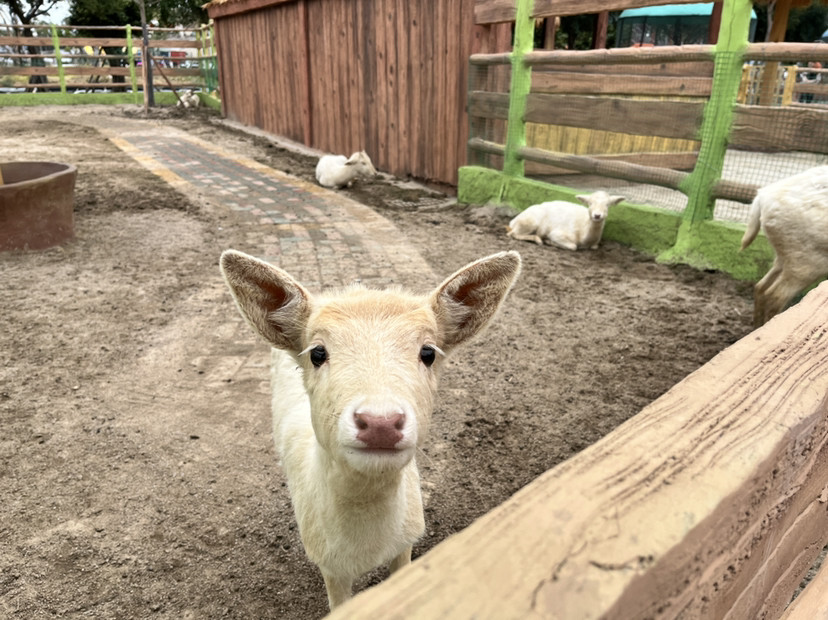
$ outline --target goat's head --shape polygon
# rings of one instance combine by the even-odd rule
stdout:
[[[336,460],[366,475],[405,467],[427,435],[439,377],[446,355],[483,329],[496,312],[518,275],[521,257],[515,252],[500,253],[475,262],[454,273],[429,295],[417,296],[398,290],[375,291],[356,285],[333,294],[314,296],[283,270],[231,249],[221,256],[221,269],[243,316],[271,346],[290,352],[302,369],[304,384],[310,400],[313,429],[320,445]]]
[[[605,220],[608,214],[609,208],[624,200],[624,196],[613,196],[604,191],[598,191],[591,194],[585,195],[578,195],[575,197],[588,207],[590,219],[595,222],[601,222]]]
[[[354,152],[346,161],[344,165],[351,167],[359,174],[363,176],[373,176],[377,174],[377,172],[372,163],[371,159],[365,151]]]

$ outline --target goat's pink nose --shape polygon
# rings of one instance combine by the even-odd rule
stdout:
[[[357,439],[365,443],[368,449],[394,449],[395,445],[403,438],[402,430],[405,424],[405,413],[396,413],[389,416],[375,415],[368,413],[354,413],[354,419],[358,431]]]

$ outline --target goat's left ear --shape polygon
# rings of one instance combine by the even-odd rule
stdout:
[[[495,314],[519,275],[521,264],[521,258],[517,252],[511,251],[496,254],[476,261],[464,267],[448,278],[432,293],[430,301],[441,331],[440,346],[447,350],[468,340],[481,331],[489,322]]]
[[[355,152],[346,160],[345,165],[355,165],[359,160],[360,153],[359,152]]]
[[[610,198],[608,202],[608,206],[613,206],[618,204],[624,200],[625,200],[625,196],[610,196]]]

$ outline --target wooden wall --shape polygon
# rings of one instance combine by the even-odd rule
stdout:
[[[242,0],[209,6],[218,41],[221,90],[225,116],[328,152],[348,154],[364,148],[381,171],[456,184],[458,167],[465,165],[469,123],[465,112],[469,54],[509,50],[508,25],[474,26],[474,0]]]

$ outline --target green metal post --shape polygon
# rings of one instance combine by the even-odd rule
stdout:
[[[523,58],[525,54],[532,51],[534,38],[534,21],[532,17],[533,0],[517,0],[514,41],[511,61],[510,98],[504,160],[504,174],[522,177],[524,173],[524,162],[517,154],[517,150],[526,144],[525,121],[524,119],[527,101],[531,85],[531,68],[524,63]]]
[[[730,251],[730,248],[703,247],[703,237],[699,230],[703,223],[713,219],[714,203],[712,191],[716,183],[721,177],[742,71],[744,49],[747,45],[752,6],[751,0],[724,0],[718,41],[714,50],[714,72],[711,97],[705,107],[700,134],[701,145],[696,165],[693,171],[681,185],[681,191],[687,195],[688,199],[675,246],[658,257],[661,262],[682,262],[705,269],[713,263],[705,256],[712,251]]]
[[[131,25],[126,25],[126,43],[130,76],[134,102],[137,106],[140,103],[138,93],[136,72],[135,69],[135,62],[132,39],[132,29]]]
[[[63,69],[60,44],[60,38],[59,38],[56,25],[52,24],[51,26],[51,30],[53,46],[56,58],[56,62],[58,70],[58,75],[61,93],[66,95],[66,86],[64,69]]]

